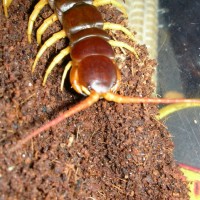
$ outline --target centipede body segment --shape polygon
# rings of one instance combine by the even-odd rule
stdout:
[[[31,37],[34,23],[38,15],[45,5],[49,4],[55,13],[47,18],[39,28],[37,32],[37,40],[38,44],[41,44],[41,38],[46,29],[53,23],[58,20],[59,20],[63,27],[62,31],[55,33],[47,40],[43,44],[37,54],[32,67],[32,73],[35,70],[37,63],[47,48],[63,38],[68,37],[70,41],[69,46],[60,51],[50,64],[47,70],[43,82],[43,86],[46,83],[48,76],[58,63],[70,53],[71,60],[65,67],[61,83],[61,90],[63,90],[64,81],[70,69],[70,81],[73,88],[78,93],[88,96],[86,99],[63,113],[55,119],[47,123],[43,126],[30,134],[10,150],[13,151],[43,131],[44,131],[55,125],[66,118],[80,111],[89,107],[101,98],[119,103],[158,103],[199,102],[199,100],[183,99],[167,99],[147,98],[127,97],[120,95],[114,93],[119,86],[121,78],[120,72],[115,61],[115,54],[112,47],[121,47],[126,49],[133,53],[138,60],[139,56],[133,47],[123,42],[112,40],[105,30],[107,29],[111,29],[122,31],[130,40],[134,40],[134,39],[130,31],[124,27],[118,24],[109,23],[103,21],[101,14],[96,7],[110,4],[118,8],[126,16],[126,12],[123,5],[114,0],[49,0],[40,0],[36,5],[29,19],[27,32],[29,42],[31,42]],[[5,14],[7,17],[7,9],[12,1],[4,1],[4,6]]]

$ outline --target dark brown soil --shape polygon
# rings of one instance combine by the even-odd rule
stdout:
[[[38,49],[35,37],[36,29],[51,12],[48,6],[41,12],[34,26],[33,43],[28,43],[26,34],[28,18],[36,1],[14,0],[9,9],[10,16],[7,20],[3,15],[2,6],[0,11],[1,25],[1,44],[0,95],[0,146],[0,199],[113,199],[135,199],[139,200],[154,199],[188,199],[186,183],[181,180],[181,174],[172,156],[173,146],[170,135],[162,124],[155,120],[155,115],[157,111],[156,105],[123,105],[101,100],[90,108],[73,116],[35,138],[14,153],[7,153],[8,149],[16,144],[18,140],[47,121],[56,117],[58,113],[69,108],[84,98],[70,89],[70,85],[66,81],[66,91],[62,93],[59,88],[64,65],[60,64],[51,74],[46,87],[42,87],[42,82],[45,70],[54,56],[67,44],[67,40],[62,40],[47,50],[38,63],[35,74],[31,74],[31,67]],[[117,57],[117,62],[121,69],[122,75],[122,81],[119,93],[130,96],[150,96],[153,90],[151,79],[155,62],[148,59],[146,47],[133,44],[141,60],[135,60],[135,56],[128,52],[122,54],[120,49],[116,49]],[[105,20],[125,24],[124,19],[117,10],[110,7],[100,9]],[[43,41],[53,33],[61,28],[58,22],[44,33]],[[126,41],[125,37],[118,32],[114,32],[111,36],[117,39]]]

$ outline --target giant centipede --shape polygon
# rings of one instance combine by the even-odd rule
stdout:
[[[69,46],[60,51],[50,64],[47,70],[43,82],[43,86],[46,83],[48,76],[56,65],[65,57],[70,54],[71,59],[65,67],[61,83],[61,90],[63,90],[64,82],[68,72],[70,73],[70,82],[73,89],[77,92],[87,97],[76,105],[72,107],[55,118],[29,134],[18,142],[10,151],[13,151],[19,148],[24,144],[37,135],[76,113],[89,107],[100,99],[102,98],[108,101],[112,101],[118,103],[143,103],[164,104],[184,102],[187,103],[200,103],[200,100],[196,99],[164,99],[152,98],[130,97],[116,94],[121,78],[120,71],[115,61],[115,54],[113,48],[115,46],[125,48],[131,52],[139,59],[137,53],[133,47],[123,42],[112,40],[106,30],[107,29],[122,31],[130,40],[134,40],[132,33],[126,28],[121,25],[112,23],[104,22],[100,13],[97,8],[99,6],[103,6],[109,4],[116,7],[126,16],[126,12],[122,4],[121,4],[115,0],[40,0],[36,5],[29,19],[28,26],[28,40],[31,42],[32,29],[35,21],[39,13],[44,7],[45,5],[49,4],[54,13],[44,21],[37,31],[37,40],[38,44],[41,44],[41,36],[52,23],[59,20],[63,27],[61,31],[55,33],[47,40],[43,44],[37,54],[32,69],[32,73],[35,70],[37,63],[45,50],[59,40],[66,37],[69,38]],[[8,16],[7,9],[12,1],[3,0],[5,15]]]

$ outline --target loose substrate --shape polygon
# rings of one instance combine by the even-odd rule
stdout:
[[[112,199],[130,199],[142,200],[151,199],[188,199],[186,182],[183,181],[181,173],[173,158],[173,145],[170,134],[162,124],[155,119],[158,110],[157,105],[135,104],[118,104],[101,100],[86,110],[80,112],[28,142],[15,152],[9,154],[8,150],[15,145],[17,141],[46,122],[54,118],[61,112],[76,104],[85,98],[72,90],[67,77],[64,93],[60,91],[60,83],[64,67],[70,58],[66,59],[55,68],[48,79],[45,88],[42,84],[45,70],[59,50],[69,45],[67,39],[63,39],[48,49],[41,58],[36,68],[35,73],[31,74],[31,67],[37,52],[39,48],[36,43],[35,34],[38,27],[52,12],[48,6],[43,9],[36,21],[33,32],[32,43],[28,43],[26,34],[28,18],[34,6],[37,1],[14,0],[9,9],[9,19],[4,18],[1,2],[0,8],[1,28],[1,34],[0,106],[0,199]],[[129,96],[140,96],[147,97],[151,96],[154,87],[150,80],[156,64],[155,61],[149,59],[145,46],[140,46],[131,41],[119,31],[109,31],[112,38],[118,40],[127,42],[135,48],[140,59],[138,59],[130,52],[116,48],[116,61],[122,73],[122,80],[118,93]],[[105,20],[125,25],[126,21],[119,11],[110,6],[99,8]],[[57,21],[53,26],[49,27],[43,37],[43,42],[53,34],[61,29],[61,25]]]

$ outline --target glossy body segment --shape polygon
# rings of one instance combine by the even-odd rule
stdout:
[[[77,43],[81,40],[85,39],[86,38],[91,38],[97,36],[95,37],[100,37],[105,40],[110,40],[110,35],[109,37],[108,33],[101,29],[97,28],[89,28],[81,30],[80,31],[76,33],[71,35],[70,38],[70,46],[72,46],[76,43]]]
[[[97,28],[102,29],[103,27],[103,21],[102,17],[100,13],[95,6],[83,3],[81,3],[74,6],[74,7],[63,13],[62,21],[63,25],[63,29],[64,29],[68,37],[70,38],[71,35],[78,32],[79,31],[90,28]]]
[[[89,37],[85,39],[80,41],[73,46],[72,48],[71,46],[71,57],[75,62],[79,62],[85,58],[85,57],[93,55],[103,55],[111,59],[114,59],[115,54],[110,44],[106,41],[100,37]]]
[[[62,18],[64,13],[66,12],[74,6],[79,4],[83,4],[83,3],[92,5],[93,1],[94,0],[55,0],[50,4],[53,4],[53,8],[51,9],[54,9],[55,13],[57,13],[57,15],[61,23],[63,23]]]
[[[82,59],[82,60],[79,64],[77,70],[78,70],[79,84],[82,85],[90,90],[90,91],[93,90],[100,94],[105,93],[108,91],[116,84],[117,80],[117,68],[113,61],[107,57],[103,55],[92,55]]]

